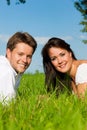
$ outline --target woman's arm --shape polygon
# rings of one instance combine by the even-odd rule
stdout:
[[[74,81],[71,81],[71,86],[74,93],[77,94],[77,89],[75,84]]]
[[[87,86],[87,63],[84,63],[80,65],[79,66],[77,69],[76,75],[75,78],[76,85],[78,96],[81,97],[81,96],[84,97],[86,92]]]
[[[87,87],[87,83],[81,83],[83,84],[78,84],[77,87],[77,92],[79,97],[84,97],[86,93]]]

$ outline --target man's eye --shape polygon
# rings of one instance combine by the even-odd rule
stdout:
[[[31,59],[32,57],[32,55],[29,55],[26,57]]]
[[[24,55],[22,53],[18,53],[19,57],[20,56]]]

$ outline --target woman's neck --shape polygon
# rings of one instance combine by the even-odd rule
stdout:
[[[77,60],[73,60],[71,68],[69,72],[69,74],[73,81],[75,80],[75,77],[78,65],[79,65],[79,62]]]

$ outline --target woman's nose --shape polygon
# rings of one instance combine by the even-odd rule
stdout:
[[[62,59],[58,57],[57,59],[59,64],[60,63],[62,62]]]

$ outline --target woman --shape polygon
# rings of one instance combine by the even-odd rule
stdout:
[[[45,45],[42,50],[43,64],[45,75],[45,82],[47,87],[47,91],[54,90],[56,89],[59,90],[68,85],[70,87],[71,85],[71,90],[76,94],[79,96],[81,95],[83,96],[85,94],[87,86],[87,60],[77,60],[69,44],[68,44],[63,40],[62,39],[53,37],[54,38],[49,39],[47,43]],[[61,86],[62,84],[62,88]]]

